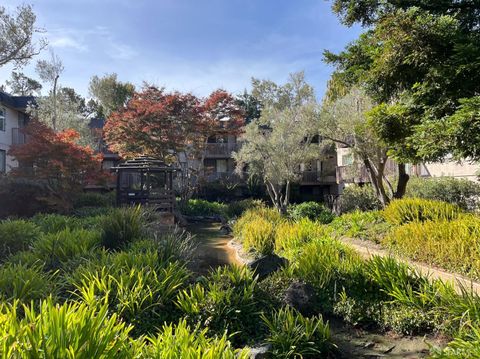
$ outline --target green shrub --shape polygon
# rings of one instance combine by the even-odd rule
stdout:
[[[0,222],[0,261],[4,260],[9,256],[18,252],[28,249],[31,244],[40,236],[40,230],[35,224],[29,221],[21,220],[6,220]]]
[[[31,220],[38,225],[43,232],[48,233],[55,233],[67,229],[75,229],[81,227],[81,223],[79,219],[75,217],[56,214],[36,214]]]
[[[100,234],[96,231],[89,231],[81,229],[70,230],[69,228],[55,233],[48,233],[41,236],[34,244],[32,250],[36,256],[46,263],[47,268],[52,269],[57,269],[75,259],[91,255],[94,250],[100,246]]]
[[[115,192],[108,193],[106,194],[90,192],[85,193],[81,193],[76,196],[73,203],[74,208],[76,209],[84,207],[110,207],[115,205]]]
[[[243,199],[245,200],[236,201],[228,203],[227,211],[226,213],[228,218],[237,218],[241,216],[246,211],[251,209],[264,208],[265,204],[261,200],[253,199]]]
[[[297,221],[303,218],[307,218],[313,221],[316,221],[323,224],[327,224],[331,222],[334,218],[333,213],[321,203],[310,201],[312,202],[304,202],[300,204],[290,206],[288,211],[291,218]]]
[[[228,339],[227,334],[223,333],[219,337],[211,338],[207,337],[207,329],[200,330],[198,326],[191,329],[185,320],[181,320],[177,325],[165,324],[161,329],[158,336],[146,338],[150,344],[145,347],[144,354],[144,358],[161,358],[178,359],[189,358],[230,359],[248,359],[250,356],[247,350],[235,350],[231,345]]]
[[[454,204],[465,210],[473,210],[478,209],[480,194],[480,184],[474,182],[466,179],[459,179],[451,177],[446,177],[430,178],[426,179],[418,177],[414,177],[409,180],[407,187],[406,196],[409,197],[437,200],[449,203]]]
[[[461,359],[480,358],[480,328],[475,326],[470,325],[466,325],[467,334],[460,335],[455,338],[444,348],[430,348],[432,349],[430,354],[432,359],[448,359],[457,358]]]
[[[338,237],[348,237],[372,240],[378,242],[388,231],[390,226],[384,219],[381,212],[377,211],[363,212],[357,210],[352,212],[344,214],[334,219],[330,226]]]
[[[329,239],[319,239],[309,243],[304,246],[296,262],[292,263],[294,275],[312,285],[320,290],[328,290],[333,289],[333,283],[336,282],[340,289],[343,281],[351,276],[362,273],[362,261],[358,253],[353,249],[337,241]],[[352,286],[352,283],[347,284]]]
[[[327,357],[335,347],[330,338],[330,332],[328,322],[324,323],[321,317],[316,317],[306,318],[293,309],[287,307],[277,311],[270,317],[263,315],[261,316],[269,330],[266,340],[272,346],[270,351],[275,358],[312,358]]]
[[[231,339],[234,344],[239,345],[243,344],[258,337],[261,333],[259,313],[259,303],[256,297],[257,283],[251,271],[246,267],[229,266],[218,269],[210,274],[206,282],[193,285],[187,290],[182,291],[177,297],[177,305],[192,325],[197,325],[208,328],[209,335],[222,335],[227,331],[232,335]]]
[[[181,207],[182,214],[189,216],[226,216],[227,211],[229,207],[225,204],[217,202],[211,202],[206,200],[198,199],[191,199],[185,205]]]
[[[55,295],[55,284],[52,275],[44,273],[42,269],[39,265],[35,266],[28,266],[20,264],[14,264],[8,263],[0,267],[0,298],[7,301],[20,300],[21,302],[28,303],[33,300],[43,299],[50,295]]]
[[[412,259],[470,275],[476,278],[480,278],[480,249],[479,245],[480,237],[480,218],[472,216],[463,216],[455,220],[449,221],[442,221],[412,222],[395,228],[383,239],[382,243],[394,249],[398,252]]]
[[[329,228],[321,225],[306,218],[302,218],[297,222],[284,221],[276,225],[275,236],[276,234],[275,247],[277,252],[282,252],[289,259],[294,259],[295,254],[301,250],[301,246],[312,240],[328,236],[329,232]]]
[[[234,235],[238,237],[242,237],[243,230],[245,226],[252,221],[258,219],[258,218],[266,220],[270,222],[275,225],[283,220],[281,215],[276,209],[265,207],[261,207],[257,208],[248,210],[235,222],[233,230],[234,231]]]
[[[335,315],[340,317],[347,323],[354,326],[362,326],[367,327],[378,326],[380,319],[382,307],[382,303],[376,301],[366,300],[362,298],[349,297],[344,290],[339,294],[338,299],[334,304],[333,308],[333,312]]]
[[[134,242],[131,247],[137,250],[153,250],[157,252],[160,259],[165,262],[177,260],[185,262],[190,261],[192,258],[197,245],[192,235],[188,232],[177,227],[171,232],[158,234],[156,233],[150,238],[140,241]]]
[[[96,218],[106,215],[108,215],[112,209],[111,207],[82,207],[74,210],[73,209],[72,215],[83,219],[90,217],[98,217]]]
[[[185,267],[177,262],[170,263],[162,268],[148,267],[145,262],[140,265],[133,263],[123,256],[128,262],[116,261],[113,265],[93,271],[78,270],[83,276],[80,283],[76,283],[76,291],[82,300],[92,305],[98,301],[108,303],[109,308],[130,324],[134,324],[133,334],[138,335],[152,332],[166,320],[176,319],[173,302],[177,294],[188,278],[189,274]],[[78,280],[78,274],[71,278]],[[125,267],[125,263],[129,264],[132,268]]]
[[[0,336],[2,340],[2,355],[6,358],[77,358],[81,359],[102,358],[133,358],[140,349],[140,345],[129,338],[129,333],[132,328],[119,321],[116,313],[108,313],[106,306],[90,306],[73,302],[59,305],[49,299],[40,303],[40,308],[37,312],[33,307],[23,306],[24,317],[19,316],[16,302],[11,306],[2,304],[0,310]]]
[[[405,198],[398,200],[393,200],[383,211],[383,215],[387,221],[395,225],[399,225],[411,222],[417,222],[443,220],[451,220],[457,218],[461,211],[461,210],[458,206],[439,201],[419,199]]]
[[[265,255],[272,254],[274,250],[275,246],[275,225],[271,222],[262,218],[258,218],[251,221],[245,225],[243,229],[242,234],[243,247],[247,250],[254,250],[259,253]]]
[[[101,236],[101,242],[104,247],[108,249],[118,249],[124,247],[136,239],[140,239],[144,234],[144,222],[142,210],[140,206],[135,207],[131,207],[117,208],[111,211],[109,215],[104,217],[101,222],[102,235]]]
[[[431,332],[437,328],[436,317],[435,313],[432,311],[425,311],[415,307],[395,304],[391,305],[384,305],[381,312],[382,314],[381,322],[384,330],[391,330],[396,333],[409,336],[426,334]]]
[[[377,210],[381,209],[381,205],[375,194],[373,187],[369,185],[360,186],[355,184],[346,187],[343,191],[337,202],[337,209],[338,213],[345,213],[355,211],[368,211]]]

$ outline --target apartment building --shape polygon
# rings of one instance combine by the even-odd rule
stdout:
[[[21,130],[26,124],[28,120],[27,108],[28,104],[34,102],[34,97],[28,96],[13,96],[0,91],[0,174],[5,174],[12,168],[18,166],[18,163],[12,157],[7,154],[12,145],[22,144],[25,143],[25,136]]]
[[[299,170],[301,173],[301,179],[296,189],[297,191],[296,195],[303,200],[324,200],[326,196],[338,194],[338,185],[336,179],[336,170],[337,158],[334,150],[322,155],[322,159],[315,160],[307,163],[299,163]],[[218,136],[209,138],[207,144],[204,162],[205,176],[207,182],[211,182],[221,180],[227,180],[244,182],[246,178],[240,178],[235,172],[236,165],[232,153],[238,151],[241,146],[241,142],[236,136],[230,135],[228,136]]]
[[[462,179],[466,179],[477,182],[479,181],[479,164],[465,160],[463,161],[455,161],[450,157],[446,157],[442,162],[435,162],[421,163],[416,165],[406,164],[406,172],[411,176],[416,176],[425,178],[440,177],[447,176]],[[361,184],[371,182],[365,166],[358,164],[355,165],[353,155],[348,148],[337,146],[337,162],[336,175],[340,190],[346,186],[353,183]],[[388,177],[394,177],[398,174],[397,163],[393,160],[388,158],[385,168],[385,175]]]

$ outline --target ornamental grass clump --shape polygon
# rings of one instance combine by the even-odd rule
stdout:
[[[192,328],[188,325],[186,320],[182,319],[176,324],[164,324],[157,336],[151,336],[147,338],[148,343],[145,347],[142,357],[149,358],[158,358],[181,359],[185,358],[226,359],[246,359],[250,358],[249,352],[245,349],[241,350],[233,348],[226,333],[213,338],[207,335],[208,329],[200,329],[197,325]]]
[[[276,224],[283,220],[281,215],[276,209],[267,207],[261,207],[253,209],[248,210],[235,222],[234,229],[233,227],[235,236],[242,237],[243,230],[244,226],[253,220],[260,218],[264,219],[274,224]]]
[[[0,267],[0,299],[8,301],[18,300],[23,303],[27,303],[41,299],[44,299],[49,296],[55,296],[56,292],[56,288],[55,275],[45,273],[40,265],[30,266],[19,264],[6,263]]]
[[[334,219],[330,226],[333,230],[335,235],[339,237],[349,237],[372,240],[377,242],[387,233],[390,226],[384,219],[380,211],[361,212],[357,210],[352,212],[344,214]]]
[[[411,222],[437,221],[442,220],[448,221],[456,218],[461,214],[462,210],[458,206],[441,201],[411,198],[406,198],[392,201],[383,211],[384,218],[390,223],[396,225],[400,225]]]
[[[336,286],[341,287],[346,280],[348,286],[355,283],[348,282],[348,278],[357,276],[362,274],[362,268],[363,262],[360,256],[355,250],[333,239],[319,238],[303,246],[300,254],[292,265],[294,275],[312,285],[319,290],[334,291]]]
[[[321,316],[316,317],[306,318],[293,308],[285,307],[275,312],[270,316],[263,314],[261,316],[269,331],[266,340],[271,346],[270,353],[276,358],[312,358],[327,357],[335,349],[335,345],[331,341],[331,337],[328,322],[324,322]]]
[[[0,222],[0,261],[4,261],[8,256],[27,249],[38,239],[41,233],[39,227],[30,221],[20,220],[6,220]]]
[[[103,267],[95,271],[87,270],[82,270],[71,278],[78,298],[87,303],[94,306],[96,302],[107,303],[109,308],[125,321],[134,325],[134,334],[139,335],[152,332],[166,320],[177,319],[175,312],[174,300],[177,294],[184,286],[189,277],[189,273],[184,266],[177,262],[171,262],[163,268],[133,267],[129,269],[115,266]],[[78,277],[81,272],[83,278]]]
[[[100,245],[100,233],[96,231],[91,231],[80,229],[71,230],[68,228],[57,232],[44,234],[33,244],[32,249],[33,254],[46,264],[47,269],[57,269],[65,266],[72,261],[91,256]]]
[[[407,256],[412,259],[469,275],[475,278],[480,278],[480,249],[479,245],[480,237],[480,218],[472,215],[465,215],[455,220],[449,221],[429,221],[421,223],[417,222],[413,222],[394,228],[381,242],[392,248],[399,253]]]
[[[245,250],[253,250],[263,255],[272,254],[274,250],[275,246],[275,224],[263,218],[256,218],[244,225],[243,229],[242,234],[243,245]]]
[[[240,345],[259,337],[262,329],[259,314],[259,301],[257,297],[258,286],[252,272],[246,267],[229,266],[218,269],[211,273],[205,282],[198,283],[183,291],[177,297],[177,306],[186,317],[187,321],[194,326],[207,327],[209,335],[221,336],[227,331],[232,335],[231,339],[232,343]]]
[[[3,358],[74,358],[82,359],[101,358],[123,358],[127,359],[135,357],[141,350],[143,343],[132,340],[129,336],[132,327],[119,320],[118,315],[114,313],[109,313],[106,306],[91,306],[81,303],[72,302],[59,305],[54,303],[51,298],[41,302],[37,311],[34,306],[20,305],[16,301],[11,304],[0,304],[0,321],[1,353]]]
[[[33,222],[37,224],[44,233],[55,233],[67,229],[74,229],[81,228],[81,222],[79,218],[71,216],[67,216],[58,214],[36,214],[32,219]]]
[[[145,231],[144,227],[145,223],[142,210],[140,206],[135,207],[117,208],[111,211],[109,215],[105,217],[101,223],[102,234],[101,235],[101,244],[107,249],[115,250],[123,248],[135,240],[143,237]]]
[[[317,238],[327,237],[330,231],[328,227],[322,225],[307,218],[302,218],[297,222],[283,221],[276,226],[276,233],[275,248],[277,252],[281,252],[289,259],[293,259],[296,253],[298,253],[303,245]]]

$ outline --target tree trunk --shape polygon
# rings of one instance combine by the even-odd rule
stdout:
[[[267,188],[267,191],[273,204],[278,211],[282,214],[286,214],[287,208],[289,203],[290,191],[290,183],[288,180],[285,190],[285,197],[282,193],[282,186],[275,185],[271,182],[265,178],[265,184]]]
[[[406,165],[399,162],[398,167],[398,181],[396,191],[394,195],[394,198],[398,199],[403,198],[404,194],[405,195],[407,184],[409,180],[410,176],[406,173]]]
[[[53,111],[52,126],[54,131],[57,131],[57,84],[59,76],[57,75],[54,80],[53,93],[53,100],[54,106]]]
[[[381,163],[378,169],[374,168],[368,159],[364,159],[364,164],[368,172],[372,185],[374,188],[377,197],[383,208],[388,204],[390,200],[385,190],[385,187],[383,181],[385,163]]]

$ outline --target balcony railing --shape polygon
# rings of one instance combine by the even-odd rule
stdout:
[[[207,157],[212,156],[230,156],[233,151],[237,151],[239,147],[237,143],[208,143],[206,147],[206,155]]]
[[[335,172],[331,171],[305,171],[303,172],[302,173],[302,177],[301,182],[304,183],[336,183],[336,177]]]
[[[26,143],[26,135],[23,133],[21,128],[12,128],[12,145],[20,145]]]
[[[209,173],[205,175],[205,178],[207,182],[211,182],[219,180],[232,181],[240,181],[242,180],[241,176],[234,172],[212,172],[214,173]]]
[[[337,182],[340,183],[363,183],[370,182],[369,176],[365,166],[359,166],[359,168],[355,168],[352,166],[339,166],[336,168]]]

